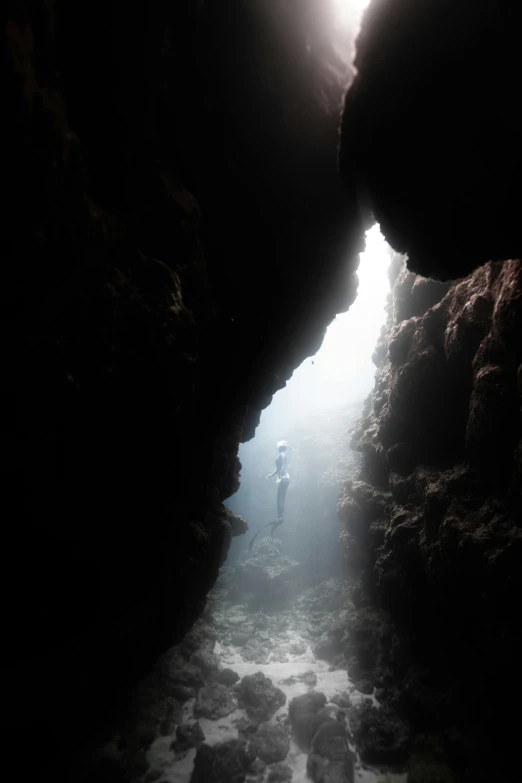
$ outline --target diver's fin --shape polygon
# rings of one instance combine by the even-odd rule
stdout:
[[[284,562],[284,559],[275,543],[274,539],[272,537],[272,543],[275,550],[279,556],[282,561]]]
[[[271,531],[271,536],[273,540],[274,534],[274,532],[276,528],[283,524],[284,521],[283,518],[280,518],[274,523]]]
[[[276,522],[270,522],[262,526],[257,532],[251,540],[249,546],[249,551],[251,551],[255,540],[261,531],[270,526],[271,525],[276,525],[278,524],[278,520],[274,521]]]

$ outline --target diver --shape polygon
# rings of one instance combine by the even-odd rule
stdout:
[[[277,498],[277,519],[261,527],[251,541],[248,549],[251,550],[255,540],[260,532],[267,527],[272,526],[271,535],[273,542],[275,529],[280,526],[283,522],[286,495],[290,482],[290,477],[287,470],[287,456],[286,449],[294,450],[285,440],[277,442],[278,454],[276,461],[276,468],[274,472],[266,476],[267,480],[277,475],[277,483],[278,487]],[[274,542],[274,546],[280,557],[282,557],[279,551]]]
[[[286,452],[287,448],[293,450],[286,441],[278,441],[277,446],[279,453],[276,462],[276,468],[274,472],[266,476],[267,480],[277,475],[277,482],[278,487],[277,498],[277,523],[281,524],[283,520],[286,494],[290,483],[290,477],[287,471],[287,456]]]

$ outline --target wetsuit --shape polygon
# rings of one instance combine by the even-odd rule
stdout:
[[[278,475],[277,512],[278,520],[282,520],[284,514],[285,500],[286,495],[290,481],[287,471],[287,456],[285,451],[280,451],[276,460],[276,469],[272,475]]]
[[[287,472],[287,459],[286,450],[282,449],[279,453],[276,460],[276,470],[265,478],[269,479],[274,476],[278,476],[277,509],[277,520],[274,522],[270,522],[260,528],[249,543],[249,550],[251,550],[256,539],[260,532],[268,527],[272,527],[271,536],[273,542],[274,533],[275,529],[283,523],[283,518],[286,494],[290,483],[290,478]],[[282,557],[274,541],[274,548],[281,558]]]

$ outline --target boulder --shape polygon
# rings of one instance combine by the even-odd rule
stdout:
[[[373,694],[374,689],[373,685],[371,681],[366,679],[356,681],[355,687],[359,692],[364,694],[369,695]]]
[[[320,714],[326,703],[326,696],[321,692],[315,692],[315,691],[293,698],[289,706],[289,717],[293,733],[297,743],[304,749],[308,749],[313,738],[320,724]]]
[[[236,672],[229,668],[226,668],[219,672],[216,678],[217,682],[228,687],[230,687],[234,685],[240,680],[240,676]]]
[[[343,709],[345,709],[349,707],[351,703],[348,693],[344,692],[338,692],[332,697],[330,701],[334,704],[338,706]]]
[[[208,648],[203,648],[194,653],[191,660],[203,673],[207,677],[215,677],[218,672],[218,663],[217,656]]]
[[[241,681],[237,689],[239,704],[242,708],[245,708],[249,717],[259,723],[268,721],[277,710],[286,703],[286,696],[282,690],[275,687],[270,679],[265,676],[261,671],[254,674],[245,676]]]
[[[198,747],[205,741],[205,736],[200,726],[199,721],[191,725],[186,724],[177,726],[175,739],[172,743],[171,748],[176,753],[181,753],[193,747]]]
[[[292,770],[287,764],[279,763],[271,766],[268,776],[268,783],[286,783],[292,780],[293,774]]]
[[[247,743],[242,740],[231,740],[211,747],[206,744],[201,745],[196,754],[193,771],[190,783],[244,783],[247,774],[250,770],[255,758],[249,749]]]
[[[393,712],[384,705],[377,709],[369,700],[360,704],[351,706],[348,710],[350,724],[356,747],[363,762],[371,764],[387,764],[391,765],[403,763],[408,755],[410,744],[410,734],[408,726]]]
[[[271,644],[260,640],[254,637],[249,639],[243,648],[241,654],[244,660],[253,662],[258,665],[261,664],[263,665],[269,663],[272,648]]]
[[[219,683],[215,682],[202,689],[198,692],[194,709],[194,715],[198,717],[204,717],[216,720],[226,716],[233,712],[237,707],[237,702],[229,688]]]
[[[322,724],[317,731],[313,739],[307,761],[307,772],[315,783],[354,783],[354,758],[349,748],[347,731],[341,723],[335,720],[329,720]]]
[[[283,761],[286,757],[290,748],[290,742],[288,733],[284,727],[280,725],[273,725],[266,723],[261,725],[252,738],[250,747],[253,752],[266,763],[271,763]]]

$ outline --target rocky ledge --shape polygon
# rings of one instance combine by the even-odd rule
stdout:
[[[407,721],[425,749],[431,748],[433,766],[448,764],[462,780],[486,780],[488,775],[511,774],[516,767],[516,746],[509,706],[518,696],[518,627],[514,622],[522,589],[522,528],[521,468],[522,264],[518,261],[486,264],[471,275],[445,289],[434,282],[424,310],[415,303],[417,279],[395,259],[391,272],[394,285],[389,304],[389,316],[376,357],[378,368],[374,391],[353,435],[353,444],[364,456],[358,480],[347,482],[339,507],[347,559],[362,580],[352,594],[358,612],[350,619],[358,643],[345,646],[351,676],[364,675],[376,686],[379,697]],[[492,687],[486,700],[480,682],[499,675],[509,687]],[[439,736],[435,746],[425,735]],[[480,755],[471,750],[479,744]]]

